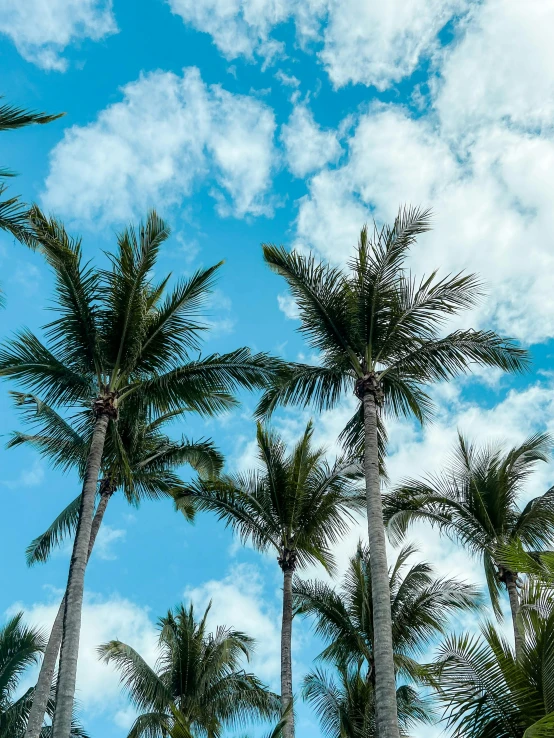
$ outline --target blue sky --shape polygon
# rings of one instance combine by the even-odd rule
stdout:
[[[401,203],[433,207],[435,228],[415,248],[410,265],[416,272],[472,270],[483,276],[490,294],[463,324],[493,328],[532,347],[533,371],[516,381],[491,372],[435,389],[437,420],[423,432],[405,420],[391,423],[391,479],[438,468],[447,456],[458,426],[477,439],[496,437],[512,442],[554,425],[554,386],[551,370],[554,306],[552,283],[554,215],[554,6],[547,0],[392,0],[386,4],[370,0],[119,0],[0,0],[1,92],[10,103],[67,115],[53,124],[1,135],[0,162],[20,174],[10,187],[64,219],[71,232],[82,235],[86,255],[101,262],[118,229],[155,206],[172,225],[173,235],[162,255],[159,273],[171,271],[176,278],[225,258],[225,264],[210,306],[211,331],[204,350],[224,351],[244,344],[293,359],[311,356],[296,332],[294,309],[282,283],[262,266],[260,242],[267,241],[313,250],[333,263],[344,264],[364,222],[391,220]],[[94,646],[115,636],[132,643],[152,659],[155,619],[184,597],[202,606],[213,599],[212,623],[241,627],[259,640],[254,669],[277,687],[279,623],[279,572],[275,560],[242,548],[210,517],[188,526],[168,505],[149,503],[135,511],[115,496],[108,510],[105,528],[88,570],[79,691],[84,720],[93,736],[123,737],[133,717],[111,670],[95,661]],[[0,450],[0,494],[2,498],[0,613],[23,607],[33,622],[47,624],[53,616],[67,572],[68,551],[64,548],[46,566],[26,569],[23,549],[78,492],[77,479],[51,471],[33,452]],[[39,258],[0,233],[0,271],[7,304],[1,315],[3,336],[23,324],[37,330],[46,321],[51,281]],[[210,435],[226,455],[229,468],[244,469],[254,464],[252,410],[256,399],[247,395],[240,410],[208,424],[191,419],[174,427],[175,434]],[[441,572],[482,582],[479,567],[453,546],[422,529],[413,532],[423,556]],[[316,435],[333,453],[352,401],[316,420]],[[295,667],[298,681],[317,651],[306,624],[296,626]],[[292,443],[309,415],[292,411],[278,414],[276,425]],[[2,438],[18,426],[4,383],[0,396]],[[301,706],[298,735],[315,738],[320,734],[310,710]],[[355,528],[335,553],[343,567],[364,529]],[[544,491],[553,481],[547,465],[530,482],[528,495]]]

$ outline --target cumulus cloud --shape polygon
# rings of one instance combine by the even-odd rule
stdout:
[[[233,627],[246,633],[257,641],[255,655],[248,666],[261,678],[270,683],[275,683],[280,673],[280,628],[279,613],[273,602],[264,596],[264,582],[258,568],[251,565],[241,564],[232,568],[229,574],[221,580],[211,580],[195,588],[188,588],[184,594],[185,600],[191,600],[196,608],[203,611],[211,601],[211,608],[208,620],[209,628],[213,630],[219,625]]]
[[[243,56],[249,59],[259,56],[270,62],[276,56],[284,54],[283,44],[272,37],[272,30],[286,21],[294,21],[299,42],[307,49],[315,49],[334,86],[340,87],[350,83],[373,85],[382,90],[412,73],[423,56],[431,54],[437,45],[437,36],[444,26],[468,7],[470,0],[417,0],[407,3],[402,0],[390,0],[386,3],[375,0],[278,0],[210,0],[200,3],[189,0],[169,0],[172,11],[194,28],[211,36],[214,43],[225,57],[231,59]]]
[[[89,711],[96,716],[99,712],[125,710],[126,701],[119,688],[119,677],[113,666],[104,664],[98,660],[96,649],[99,645],[113,639],[122,640],[137,650],[152,667],[157,659],[157,632],[149,617],[147,610],[127,599],[116,596],[105,598],[98,595],[88,594],[83,608],[81,638],[77,676],[77,696],[85,711]],[[8,615],[23,610],[27,622],[35,626],[43,628],[47,634],[50,630],[59,606],[59,600],[52,602],[37,602],[29,605],[16,602],[10,609]],[[27,677],[28,684],[21,686],[32,686],[37,675],[29,673]]]
[[[241,217],[271,212],[266,197],[275,157],[273,143],[275,124],[273,112],[260,101],[251,97],[231,94],[217,85],[208,86],[202,81],[199,69],[186,68],[182,75],[158,71],[142,76],[122,89],[123,99],[101,111],[95,121],[85,126],[74,126],[66,130],[63,140],[52,150],[43,201],[48,208],[77,220],[97,220],[103,223],[124,221],[143,213],[147,207],[163,204],[166,208],[181,203],[200,182],[210,186],[220,214]]]
[[[412,252],[411,265],[418,272],[441,268],[443,273],[465,269],[477,272],[485,281],[490,295],[472,320],[493,325],[504,333],[529,342],[542,341],[554,335],[554,305],[549,276],[554,265],[554,257],[547,241],[554,225],[552,192],[554,188],[554,140],[544,135],[519,132],[497,125],[482,127],[467,146],[453,147],[435,122],[428,117],[413,119],[403,108],[378,106],[360,117],[356,130],[348,142],[348,157],[343,166],[318,172],[309,183],[309,194],[300,201],[296,226],[299,245],[316,247],[324,257],[336,263],[344,263],[356,241],[361,225],[375,217],[379,222],[392,221],[400,204],[407,203],[432,208],[435,214],[432,233],[423,237]]]
[[[317,125],[309,108],[304,105],[299,105],[294,108],[287,124],[282,127],[281,136],[285,149],[289,170],[297,177],[303,178],[308,174],[339,158],[341,150],[336,131],[324,131]]]
[[[47,70],[65,71],[68,63],[61,55],[68,46],[83,39],[99,40],[118,31],[110,0],[0,0],[0,33],[8,36],[25,59]]]
[[[115,560],[117,556],[114,550],[114,545],[119,541],[123,541],[126,536],[126,531],[123,529],[117,529],[105,524],[101,526],[96,539],[94,549],[94,553],[93,555],[103,560]]]

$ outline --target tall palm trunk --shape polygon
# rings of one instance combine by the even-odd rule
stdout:
[[[363,394],[364,428],[365,432],[364,447],[364,468],[366,484],[366,494],[372,589],[375,675],[375,688],[377,733],[380,738],[399,738],[393,653],[390,592],[380,485],[377,426],[377,410],[374,392],[366,389]]]
[[[75,690],[80,634],[85,571],[88,557],[88,551],[91,534],[94,503],[110,412],[107,407],[99,410],[96,419],[86,468],[78,522],[69,571],[63,625],[63,635],[61,647],[56,703],[53,724],[52,738],[69,738],[70,734]]]
[[[513,625],[516,660],[520,660],[523,650],[524,638],[518,620],[518,616],[520,605],[516,582],[518,576],[514,572],[506,571],[504,575],[504,579],[508,593]]]
[[[290,706],[290,710],[287,715],[286,723],[283,728],[283,738],[294,738],[295,734],[294,717],[292,706],[293,699],[292,680],[292,662],[291,651],[292,641],[293,599],[292,592],[293,566],[284,566],[283,571],[284,578],[283,595],[283,604],[281,638],[281,710],[283,715]]]
[[[52,628],[44,655],[38,679],[33,695],[33,699],[24,738],[40,738],[40,734],[44,721],[56,664],[63,635],[63,620],[65,608],[66,596],[64,595],[61,602]],[[102,494],[92,523],[87,560],[89,559],[105,513],[112,492]]]

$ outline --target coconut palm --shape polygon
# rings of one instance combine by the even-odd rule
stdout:
[[[333,738],[376,738],[375,701],[374,685],[366,667],[358,665],[347,666],[343,664],[335,669],[336,676],[325,669],[316,668],[306,676],[303,682],[303,696],[313,707],[318,717],[323,735]],[[400,734],[407,737],[414,726],[423,723],[432,723],[434,716],[428,700],[421,697],[413,687],[405,684],[398,687],[396,691],[397,706]]]
[[[554,733],[554,614],[552,590],[532,581],[523,591],[521,613],[524,637],[518,658],[507,640],[488,622],[482,627],[481,636],[470,635],[450,636],[441,647],[435,669],[435,678],[438,697],[445,709],[445,723],[452,731],[452,738],[550,738]]]
[[[187,462],[201,474],[212,476],[222,468],[223,459],[210,441],[202,440],[195,442],[184,437],[179,441],[174,441],[162,432],[167,423],[184,414],[185,410],[171,412],[150,419],[136,417],[134,413],[129,418],[125,408],[117,424],[109,426],[106,438],[98,495],[98,502],[93,520],[88,552],[90,556],[109,501],[114,492],[121,489],[129,504],[138,505],[143,498],[170,497],[183,483],[174,470]],[[33,446],[54,465],[66,470],[75,467],[81,475],[85,467],[90,440],[89,411],[78,414],[71,423],[37,397],[20,393],[12,393],[25,421],[32,426],[33,434],[18,432],[12,434],[8,448],[27,444]],[[63,633],[64,596],[52,628],[43,659],[24,738],[38,738],[46,709]],[[27,549],[27,564],[47,561],[54,547],[60,545],[67,535],[73,534],[77,525],[81,496],[79,495],[57,517],[47,530],[33,541]],[[195,511],[191,506],[184,511],[191,521]]]
[[[0,738],[23,738],[34,692],[33,688],[28,689],[19,698],[15,697],[22,677],[27,669],[37,664],[45,647],[44,635],[37,629],[23,625],[23,612],[13,616],[0,630]],[[74,720],[70,734],[72,738],[88,738],[83,729]],[[42,726],[39,738],[49,738],[51,726]],[[53,702],[51,698],[48,705],[48,714],[52,714]]]
[[[432,404],[424,386],[470,371],[472,365],[493,366],[512,372],[522,370],[527,364],[527,353],[491,331],[459,330],[443,335],[440,330],[452,315],[475,304],[481,294],[480,283],[474,275],[457,274],[438,280],[435,273],[418,281],[405,270],[405,260],[418,235],[429,230],[429,212],[415,209],[401,209],[392,227],[385,226],[371,236],[364,227],[348,271],[332,267],[309,256],[271,245],[263,245],[264,258],[271,269],[285,278],[298,307],[302,333],[321,358],[316,366],[302,364],[284,368],[262,399],[257,413],[265,417],[279,405],[314,405],[319,411],[336,406],[346,392],[353,392],[360,401],[355,414],[342,435],[350,443],[362,440],[366,481],[368,530],[375,604],[374,613],[376,636],[376,695],[380,738],[398,738],[393,657],[386,554],[379,475],[379,422],[383,425],[387,415],[412,415],[422,422],[431,414]]]
[[[522,509],[519,505],[525,483],[539,462],[547,462],[552,441],[546,433],[533,435],[519,445],[507,450],[500,445],[488,444],[481,447],[472,444],[460,434],[451,465],[439,474],[428,476],[421,481],[407,480],[389,495],[384,503],[392,537],[400,538],[410,523],[416,520],[426,520],[460,543],[472,554],[482,561],[493,608],[497,617],[501,617],[499,595],[501,584],[505,586],[508,594],[513,624],[516,653],[521,652],[523,636],[518,625],[519,598],[518,593],[518,572],[505,564],[503,553],[509,544],[518,543],[530,551],[543,549],[550,544],[554,535],[554,488],[528,502]]]
[[[338,685],[324,670],[319,669],[309,675],[304,684],[304,693],[320,714],[323,729],[335,738],[368,738],[375,734],[375,635],[373,614],[372,573],[368,548],[360,544],[350,562],[339,590],[324,582],[295,580],[293,590],[296,613],[314,618],[314,631],[327,645],[317,659],[334,667],[339,677]],[[408,545],[402,549],[389,573],[389,588],[391,593],[392,637],[396,676],[403,682],[419,683],[426,680],[426,672],[418,660],[440,634],[444,633],[451,615],[478,607],[480,599],[477,588],[454,579],[436,578],[430,565],[424,562],[408,565],[416,549]],[[425,702],[410,685],[402,684],[396,690],[400,729],[407,730],[415,719],[429,720],[430,712],[424,709]]]
[[[345,533],[353,512],[364,502],[356,483],[361,473],[360,467],[349,459],[339,460],[331,467],[325,460],[324,449],[312,446],[313,428],[309,422],[302,437],[287,456],[285,442],[273,431],[257,426],[257,444],[260,469],[233,475],[222,475],[219,480],[198,480],[184,496],[185,502],[190,494],[196,497],[200,509],[212,511],[238,534],[243,541],[250,541],[259,551],[274,550],[283,575],[283,600],[281,642],[281,695],[283,715],[289,710],[283,733],[284,738],[294,738],[294,726],[291,646],[293,613],[292,584],[294,570],[308,564],[319,563],[329,570],[333,569],[333,559],[330,549]],[[184,495],[178,493],[176,500],[178,507]]]
[[[167,293],[169,275],[155,284],[152,277],[161,246],[170,234],[166,225],[153,211],[137,231],[131,226],[118,236],[118,251],[110,256],[111,268],[102,271],[82,262],[81,242],[70,238],[60,222],[44,217],[37,208],[32,213],[33,233],[56,277],[56,318],[45,327],[48,346],[28,330],[21,331],[0,349],[0,376],[9,376],[53,407],[93,408],[91,441],[87,457],[77,530],[69,570],[53,738],[68,738],[74,697],[84,581],[98,479],[108,426],[116,421],[120,410],[126,405],[129,413],[135,408],[140,417],[145,408],[162,414],[185,407],[207,416],[228,408],[237,387],[256,388],[267,382],[275,364],[265,354],[253,355],[246,349],[194,359],[189,355],[198,349],[201,326],[197,321],[198,311],[213,282],[218,265],[197,272]]]
[[[3,179],[14,176],[10,170],[0,169],[0,229],[11,233],[15,238],[28,245],[33,246],[34,242],[28,221],[29,211],[20,201],[18,197],[13,197],[6,200],[1,199],[6,189]],[[64,114],[48,115],[41,112],[29,111],[5,104],[0,106],[0,131],[6,131],[18,129],[33,124],[44,124],[54,121]]]
[[[219,625],[214,634],[207,631],[208,606],[200,620],[196,620],[193,606],[180,605],[159,621],[159,656],[155,670],[132,648],[118,640],[102,645],[98,653],[108,663],[113,663],[121,675],[121,684],[140,713],[128,734],[128,738],[155,738],[169,735],[181,738],[189,738],[193,735],[220,738],[224,729],[241,727],[250,721],[276,717],[279,707],[278,696],[268,691],[257,677],[241,669],[241,660],[250,658],[254,645],[253,640],[239,631]]]

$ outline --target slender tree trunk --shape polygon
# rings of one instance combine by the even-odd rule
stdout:
[[[393,653],[390,591],[380,485],[377,428],[377,410],[374,393],[366,391],[363,396],[365,440],[364,467],[366,483],[366,493],[372,589],[374,642],[376,718],[378,738],[399,738]]]
[[[294,717],[292,706],[293,701],[292,678],[292,658],[291,654],[292,640],[292,622],[293,618],[292,597],[292,590],[293,568],[288,567],[283,570],[284,577],[283,598],[282,629],[281,630],[281,710],[283,714],[291,704],[291,710],[287,717],[286,723],[283,729],[283,738],[294,738],[295,734]]]
[[[524,638],[517,620],[520,605],[516,582],[517,574],[510,572],[506,572],[505,579],[506,587],[508,592],[513,625],[516,660],[520,660],[523,650]]]
[[[37,683],[35,689],[24,738],[40,738],[40,734],[44,721],[56,664],[63,634],[63,621],[66,599],[65,594],[61,602],[52,628],[44,655]],[[109,501],[112,493],[103,493],[101,497],[93,519],[89,544],[87,561],[89,559]]]
[[[96,419],[86,468],[78,523],[69,570],[63,625],[63,635],[61,647],[56,702],[53,724],[52,738],[69,738],[70,734],[75,690],[80,634],[85,571],[88,557],[88,549],[91,535],[94,501],[109,418],[108,412],[100,411]]]

